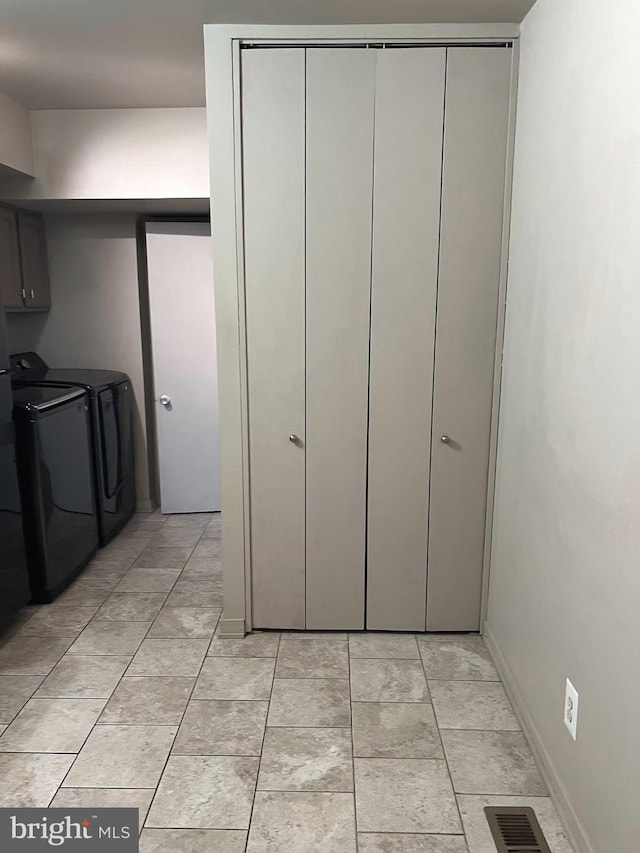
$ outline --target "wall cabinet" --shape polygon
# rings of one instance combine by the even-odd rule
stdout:
[[[0,275],[2,283],[2,294],[4,307],[8,310],[17,310],[23,307],[19,249],[17,226],[17,219],[14,211],[8,208],[0,207]]]
[[[2,292],[4,308],[10,312],[26,311],[31,312],[48,310],[50,306],[50,292],[45,227],[42,217],[38,214],[1,206],[0,211],[0,275],[2,279]]]

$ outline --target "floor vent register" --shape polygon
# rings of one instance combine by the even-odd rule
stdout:
[[[485,807],[485,812],[498,853],[552,853],[543,834],[533,809],[529,807]]]

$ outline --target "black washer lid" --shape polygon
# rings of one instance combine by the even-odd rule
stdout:
[[[130,381],[128,375],[122,372],[106,370],[75,368],[58,368],[50,369],[44,360],[36,352],[23,352],[10,355],[10,361],[12,372],[12,380],[15,385],[29,384],[33,383],[51,385],[67,384],[80,386],[90,391],[95,389],[98,393],[102,389]]]
[[[31,385],[13,389],[13,400],[14,408],[24,410],[30,410],[38,412],[45,412],[62,405],[86,398],[86,392],[79,388],[71,387],[51,387],[35,385]]]
[[[37,380],[49,384],[62,383],[80,386],[90,391],[94,390],[99,391],[129,381],[127,374],[117,371],[113,371],[93,369],[85,369],[64,368],[60,369],[49,369],[42,380]],[[19,375],[16,380],[20,382]]]

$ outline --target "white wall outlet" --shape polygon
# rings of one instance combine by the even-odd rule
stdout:
[[[564,723],[575,742],[577,734],[577,723],[579,696],[577,691],[569,679],[567,677],[564,704]]]

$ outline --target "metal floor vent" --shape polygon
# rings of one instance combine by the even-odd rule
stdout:
[[[543,834],[533,809],[529,807],[485,807],[485,812],[498,853],[552,853]]]

